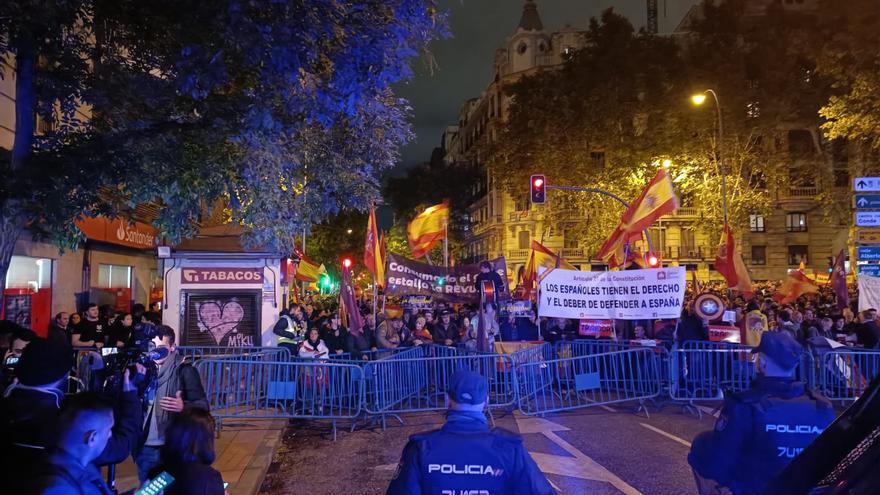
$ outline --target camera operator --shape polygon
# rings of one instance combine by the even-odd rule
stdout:
[[[25,480],[30,469],[40,464],[40,460],[46,449],[57,444],[58,431],[55,426],[64,398],[64,390],[73,361],[71,347],[40,339],[36,339],[25,348],[16,366],[16,380],[6,391],[0,403],[0,442],[9,462],[4,465],[8,469],[6,479],[15,484]],[[123,375],[122,389],[118,395],[114,415],[115,420],[112,437],[101,453],[93,462],[97,466],[121,462],[134,450],[138,443],[140,428],[143,422],[142,409],[135,385],[129,380],[130,373],[127,369]]]
[[[145,398],[146,415],[138,449],[133,453],[140,481],[146,481],[150,472],[160,464],[160,451],[165,442],[165,430],[170,421],[172,415],[191,407],[196,407],[207,410],[209,406],[198,371],[189,363],[184,362],[184,357],[176,352],[175,332],[170,326],[160,325],[156,328],[152,341],[157,353],[168,353],[163,357],[154,360],[158,368],[154,383],[148,386]]]
[[[38,338],[32,331],[18,326],[11,334],[9,348],[5,351],[0,369],[0,384],[4,389],[11,384],[15,374],[15,368],[24,350],[30,342]]]

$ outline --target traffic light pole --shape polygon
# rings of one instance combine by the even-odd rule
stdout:
[[[563,186],[546,184],[545,189],[554,189],[566,191],[581,192],[594,193],[603,195],[611,198],[619,202],[627,209],[630,207],[629,203],[618,196],[608,191],[596,188],[588,188],[572,186]],[[644,232],[650,253],[653,253],[653,247],[649,231],[647,229],[642,232]]]

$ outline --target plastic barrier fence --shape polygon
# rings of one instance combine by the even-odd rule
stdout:
[[[365,411],[374,414],[381,414],[441,410],[447,407],[445,396],[450,377],[459,369],[469,369],[485,377],[489,383],[488,407],[509,407],[515,404],[515,393],[513,363],[510,357],[505,355],[448,355],[437,357],[430,356],[455,352],[454,348],[442,349],[435,346],[425,349],[427,357],[415,357],[399,354],[392,358],[368,362],[364,367],[367,384]]]
[[[516,370],[519,396],[518,403],[520,411],[527,416],[637,400],[638,401],[656,397],[661,393],[659,356],[649,348],[635,348],[625,350],[521,364]]]
[[[861,396],[872,380],[880,374],[880,351],[844,349],[839,349],[826,352],[822,355],[819,373],[819,389],[829,400],[852,401]]]

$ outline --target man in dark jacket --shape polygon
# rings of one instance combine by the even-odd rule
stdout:
[[[480,273],[476,276],[475,287],[478,295],[481,293],[483,281],[489,281],[493,284],[494,292],[494,297],[487,300],[486,302],[496,302],[501,294],[507,292],[507,287],[501,276],[495,271],[490,261],[484,261],[480,263]]]
[[[111,437],[114,420],[112,403],[94,392],[86,392],[72,397],[67,400],[60,416],[57,441],[50,455],[42,462],[35,466],[36,472],[25,480],[27,487],[24,492],[43,495],[66,495],[70,494],[89,495],[109,495],[113,493],[102,478],[100,470],[94,462],[105,449]],[[19,472],[14,476],[22,476]]]
[[[160,464],[160,451],[165,442],[164,432],[173,414],[181,412],[185,408],[196,407],[207,410],[209,406],[198,371],[189,363],[185,362],[184,357],[176,352],[175,330],[165,325],[158,325],[152,342],[158,352],[167,353],[165,357],[154,361],[158,368],[155,381],[148,386],[144,400],[147,414],[145,419],[138,449],[134,452],[134,460],[137,465],[140,482],[146,481],[150,471]]]
[[[429,331],[431,332],[434,344],[449,346],[454,346],[459,339],[459,331],[458,327],[452,320],[452,311],[448,309],[443,309],[440,315],[440,321],[435,323],[429,327]]]
[[[352,352],[352,340],[350,332],[342,325],[338,316],[336,314],[326,322],[324,327],[320,330],[320,338],[325,342],[330,354],[334,354],[338,355]]]
[[[46,450],[57,443],[57,431],[54,427],[65,396],[64,391],[73,362],[71,346],[35,339],[23,352],[16,369],[18,382],[7,390],[0,404],[0,440],[3,452],[7,454],[8,461],[5,465],[9,470],[5,479],[14,482],[24,479],[23,473],[38,465]],[[115,420],[112,437],[98,457],[91,461],[97,466],[122,462],[137,447],[143,415],[136,388],[126,371],[123,376],[122,390],[118,396],[114,413]]]
[[[488,396],[488,382],[483,376],[467,370],[461,370],[452,375],[448,391],[449,407],[445,424],[439,430],[413,435],[404,449],[399,465],[386,493],[390,495],[405,494],[411,495],[459,492],[464,485],[470,493],[556,494],[523,445],[522,436],[500,428],[489,429],[484,410]]]
[[[866,348],[876,348],[880,342],[880,327],[875,320],[877,312],[877,310],[872,308],[862,312],[862,322],[857,328],[857,337],[859,342]]]
[[[750,389],[727,398],[713,431],[701,433],[694,440],[688,460],[694,471],[700,493],[719,493],[723,487],[735,494],[747,494],[762,493],[762,488],[821,433],[835,418],[834,410],[829,402],[816,393],[806,390],[803,383],[795,381],[794,372],[803,351],[801,345],[786,332],[767,332],[762,335],[760,345],[752,350],[760,354],[758,365],[761,374],[754,380]]]

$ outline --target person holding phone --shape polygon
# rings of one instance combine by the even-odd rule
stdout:
[[[210,413],[204,409],[192,408],[179,413],[172,418],[165,431],[166,441],[161,450],[162,465],[153,472],[151,478],[166,472],[175,479],[164,491],[164,495],[187,495],[191,494],[208,495],[227,495],[221,473],[210,466],[215,460],[214,440],[215,436],[215,422]]]

